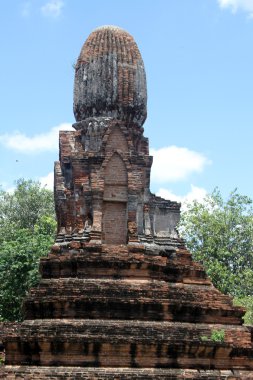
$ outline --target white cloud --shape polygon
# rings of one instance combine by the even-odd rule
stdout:
[[[182,203],[182,207],[184,210],[185,205],[190,202],[197,200],[198,202],[202,202],[207,195],[207,191],[203,188],[192,185],[191,184],[191,189],[186,195],[182,196],[177,195],[175,194],[171,191],[169,189],[161,188],[160,187],[159,191],[155,194],[169,200],[174,201],[180,202]]]
[[[8,187],[4,190],[10,194],[13,194],[16,188],[15,186],[11,186],[13,187]]]
[[[22,6],[21,13],[22,17],[26,18],[30,16],[31,12],[31,2],[29,1],[27,1],[23,3]]]
[[[51,0],[41,7],[41,11],[43,15],[47,17],[51,17],[56,18],[60,16],[62,12],[62,10],[64,6],[64,2],[61,0]]]
[[[232,11],[234,13],[240,10],[244,11],[248,13],[250,17],[253,17],[253,0],[218,0],[218,4],[219,4],[221,8],[230,8]]]
[[[53,172],[49,172],[51,173],[47,173],[49,174],[45,176],[39,178],[39,182],[41,183],[41,186],[51,190],[53,190],[54,186],[54,174]]]
[[[3,182],[0,183],[0,190],[3,190],[10,193],[10,194],[14,193],[15,189],[15,186],[10,186],[8,182],[3,181]]]
[[[19,152],[27,154],[38,153],[48,151],[54,151],[58,149],[59,133],[60,130],[74,130],[70,123],[63,123],[59,125],[52,128],[49,132],[32,136],[31,137],[17,131],[12,134],[6,134],[0,135],[0,143],[8,148],[12,149]]]
[[[157,150],[153,149],[150,150],[150,154],[153,155],[153,163],[151,173],[151,181],[158,183],[174,182],[185,179],[191,174],[195,172],[202,172],[205,165],[210,164],[210,162],[203,154],[193,151],[189,150],[188,148],[173,146],[169,146]]]

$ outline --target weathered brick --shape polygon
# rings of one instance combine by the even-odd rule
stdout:
[[[58,228],[57,237],[49,255],[40,260],[41,279],[38,287],[31,289],[23,303],[24,321],[19,324],[0,324],[0,340],[5,344],[6,364],[0,368],[0,379],[14,380],[71,379],[130,380],[137,379],[253,379],[253,329],[242,325],[243,308],[233,306],[232,298],[216,290],[201,265],[193,261],[191,255],[178,235],[176,227],[179,217],[180,205],[153,195],[149,188],[152,159],[149,155],[148,141],[143,135],[142,125],[146,116],[146,88],[144,67],[138,48],[130,35],[118,28],[104,27],[93,32],[84,45],[76,66],[74,110],[77,122],[73,125],[76,131],[60,133],[60,157],[55,166],[55,198]],[[222,332],[224,336],[218,341],[212,338],[215,331]]]

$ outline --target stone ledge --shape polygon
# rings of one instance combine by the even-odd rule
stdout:
[[[145,368],[141,369],[121,368],[92,368],[70,367],[60,367],[8,366],[0,367],[0,380],[48,380],[46,379],[54,380],[108,380],[151,380],[155,379],[166,380],[181,380],[185,379],[192,380],[198,379],[217,380],[249,380],[253,379],[253,371],[209,370],[176,369],[153,369]]]
[[[7,341],[11,341],[17,338],[24,341],[33,341],[36,336],[38,340],[53,340],[57,338],[59,341],[78,342],[88,341],[92,342],[109,343],[128,343],[171,344],[182,345],[182,343],[191,345],[195,343],[208,346],[213,346],[214,344],[210,339],[202,340],[203,335],[209,337],[214,330],[224,330],[225,336],[223,342],[214,342],[218,346],[224,346],[239,347],[242,349],[249,349],[253,352],[253,348],[251,338],[253,327],[215,324],[174,322],[162,321],[163,322],[153,321],[109,320],[87,319],[38,319],[36,320],[27,320],[21,323],[18,328],[9,334]]]
[[[192,261],[191,257],[187,251],[180,251],[171,255],[170,257],[158,255],[148,256],[142,251],[133,253],[128,251],[126,246],[108,246],[99,251],[88,249],[75,249],[59,254],[50,254],[40,260],[40,271],[43,278],[65,278],[69,277],[88,278],[116,278],[122,278],[157,279],[172,282],[180,282],[196,284],[211,285],[210,279],[207,276],[201,264]]]
[[[195,285],[179,283],[169,283],[164,281],[133,279],[95,279],[62,278],[58,279],[42,279],[38,288],[32,289],[24,304],[25,319],[68,318],[114,319],[159,320],[205,323],[242,324],[241,318],[244,312],[243,308],[233,307],[231,297],[224,295],[213,287],[205,285]]]

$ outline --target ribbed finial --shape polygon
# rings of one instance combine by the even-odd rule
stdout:
[[[117,26],[103,26],[94,30],[87,39],[82,48],[76,66],[74,96],[74,113],[77,121],[83,120],[89,117],[109,116],[131,123],[141,126],[144,122],[146,118],[146,108],[147,98],[145,70],[142,58],[136,43],[130,34]]]

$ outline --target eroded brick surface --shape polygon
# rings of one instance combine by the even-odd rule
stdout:
[[[0,371],[0,379],[15,380],[25,379],[26,380],[40,380],[44,379],[59,380],[73,380],[77,379],[90,380],[110,380],[114,379],[121,380],[152,380],[150,379],[173,380],[185,379],[192,380],[198,379],[219,380],[236,380],[234,379],[248,380],[253,379],[253,374],[251,371],[227,370],[208,370],[174,369],[131,369],[127,368],[115,369],[106,368],[102,369],[96,368],[89,368],[85,369],[81,367],[74,368],[72,367],[45,367],[7,366],[4,370]]]
[[[78,121],[91,117],[98,116],[106,116],[110,115],[117,119],[122,119],[128,122],[133,121],[138,125],[142,125],[146,118],[146,103],[147,99],[146,88],[146,80],[144,66],[140,52],[132,36],[122,29],[113,27],[103,27],[97,29],[89,36],[81,50],[76,66],[74,97],[74,110],[75,116]]]
[[[146,88],[144,67],[139,51],[132,37],[120,29],[112,27],[103,27],[92,33],[84,45],[76,66],[74,110],[77,121],[74,125],[75,131],[60,132],[60,158],[55,164],[55,198],[58,228],[56,241],[48,255],[40,260],[41,281],[37,288],[31,289],[23,304],[24,320],[21,324],[2,325],[0,336],[5,345],[6,365],[0,368],[0,379],[38,379],[123,379],[253,379],[253,328],[243,326],[244,308],[233,306],[232,299],[214,288],[201,264],[194,262],[177,233],[180,205],[153,195],[149,189],[152,159],[149,155],[148,139],[143,136],[142,125],[146,117]]]

